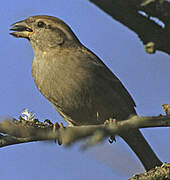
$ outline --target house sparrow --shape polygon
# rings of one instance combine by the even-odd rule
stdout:
[[[108,118],[113,118],[119,121],[127,119],[130,115],[136,115],[135,104],[132,98],[120,81],[99,58],[82,44],[73,32],[70,27],[61,20],[55,17],[43,15],[38,16],[32,16],[22,21],[15,23],[11,29],[15,32],[9,33],[14,36],[28,39],[33,47],[34,53],[34,57],[32,65],[32,75],[36,85],[39,90],[54,106],[59,113],[69,125],[90,125],[103,124]],[[141,133],[138,129],[133,129],[135,130],[126,131],[119,134],[131,148],[139,158],[146,170],[148,170],[154,167],[163,164],[157,157]]]

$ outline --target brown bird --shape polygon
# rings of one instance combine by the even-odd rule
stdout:
[[[34,53],[34,57],[32,65],[32,74],[36,85],[40,92],[49,100],[64,119],[69,125],[83,125],[100,124],[104,123],[106,119],[114,118],[118,121],[127,119],[131,115],[136,115],[135,104],[132,98],[120,81],[96,55],[84,46],[82,45],[69,26],[59,19],[51,16],[39,15],[41,16],[33,16],[13,24],[12,30],[15,32],[9,33],[14,36],[28,39],[33,47]],[[139,130],[135,129],[120,134],[120,135],[136,154],[142,163],[146,170],[148,170],[154,167],[163,164],[157,157]]]

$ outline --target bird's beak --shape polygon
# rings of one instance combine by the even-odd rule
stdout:
[[[14,31],[16,32],[9,33],[12,35],[18,38],[21,37],[21,38],[25,38],[29,39],[30,34],[33,33],[33,30],[27,25],[25,21],[21,21],[17,22],[11,25],[12,26],[14,26],[9,30]]]

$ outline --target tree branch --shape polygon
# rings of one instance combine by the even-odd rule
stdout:
[[[88,138],[85,144],[82,145],[82,149],[86,149],[88,147],[96,144],[101,142],[106,138],[114,135],[118,135],[122,132],[132,129],[140,128],[163,127],[170,127],[170,105],[164,103],[162,106],[167,115],[166,116],[148,117],[143,117],[133,116],[126,120],[117,122],[116,120],[112,123],[108,123],[97,125],[76,126],[72,127],[63,127],[63,125],[59,126],[58,123],[53,124],[48,120],[41,122],[37,119],[33,119],[35,116],[29,116],[32,117],[27,119],[25,118],[19,117],[19,120],[13,119],[12,121],[8,119],[5,120],[0,123],[0,147],[3,147],[11,145],[31,142],[36,141],[57,141],[62,142],[65,146],[69,146],[78,141]],[[146,173],[133,176],[130,180],[143,180],[158,179],[166,177],[170,177],[170,165],[165,164],[160,167],[156,167],[155,169],[151,170]]]
[[[161,167],[156,167],[153,169],[152,169],[147,172],[141,174],[135,175],[131,178],[128,180],[155,180],[153,179],[158,180],[166,180],[170,179],[170,164],[163,163]]]
[[[170,29],[170,3],[166,0],[130,0],[126,1],[122,0],[88,0],[93,3],[97,6],[116,20],[123,24],[136,33],[141,40],[145,46],[145,50],[149,53],[153,53],[157,50],[170,54],[170,37],[169,33]],[[164,25],[164,27],[163,27],[158,23],[152,20],[150,17],[155,17],[159,19]],[[145,16],[140,13],[143,12],[147,14]]]
[[[9,145],[22,143],[36,141],[57,140],[55,139],[62,140],[63,144],[67,146],[71,145],[75,142],[89,137],[88,141],[83,146],[83,148],[87,148],[88,146],[93,145],[100,142],[106,138],[112,135],[118,135],[122,132],[135,128],[140,128],[163,127],[170,127],[170,116],[145,117],[134,116],[126,120],[118,122],[116,120],[115,123],[95,125],[78,126],[61,128],[57,127],[54,132],[54,125],[49,124],[40,122],[37,119],[36,121],[18,120],[14,119],[13,121],[5,120],[0,123],[0,132],[7,135],[0,135],[0,147],[8,146]]]

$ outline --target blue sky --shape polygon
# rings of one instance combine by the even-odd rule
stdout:
[[[0,93],[0,117],[10,116],[11,117],[18,117],[24,108],[26,108],[33,111],[39,119],[44,120],[48,118],[54,121],[62,121],[62,119],[51,105],[39,92],[36,88],[31,75],[31,65],[33,56],[33,52],[31,46],[27,40],[13,38],[9,33],[9,28],[10,24],[23,19],[29,16],[43,14],[52,15],[60,18],[69,24],[81,42],[99,56],[120,79],[133,97],[137,105],[136,109],[139,115],[143,115],[147,116],[158,115],[162,113],[161,104],[166,103],[170,103],[170,73],[169,69],[170,65],[170,60],[167,54],[159,52],[153,55],[149,55],[144,52],[144,47],[135,34],[119,23],[117,22],[86,0],[64,0],[32,1],[34,0],[24,1],[20,0],[16,1],[9,0],[1,2],[0,10],[1,22],[0,34],[1,38],[0,59],[0,80],[1,84]],[[124,179],[131,176],[134,173],[143,171],[143,169],[133,153],[129,149],[127,145],[119,138],[112,146],[106,142],[101,145],[84,152],[79,151],[79,143],[70,148],[60,147],[53,143],[31,143],[11,146],[0,149],[1,162],[0,167],[1,171],[0,178],[4,180],[12,179],[17,180],[23,179],[27,180],[34,179],[42,179],[40,180],[55,179],[72,180],[78,179],[85,180],[94,178],[99,180]],[[170,162],[169,153],[170,144],[167,143],[170,133],[168,128],[155,128],[153,129],[147,129],[143,130],[144,134],[162,161]]]

